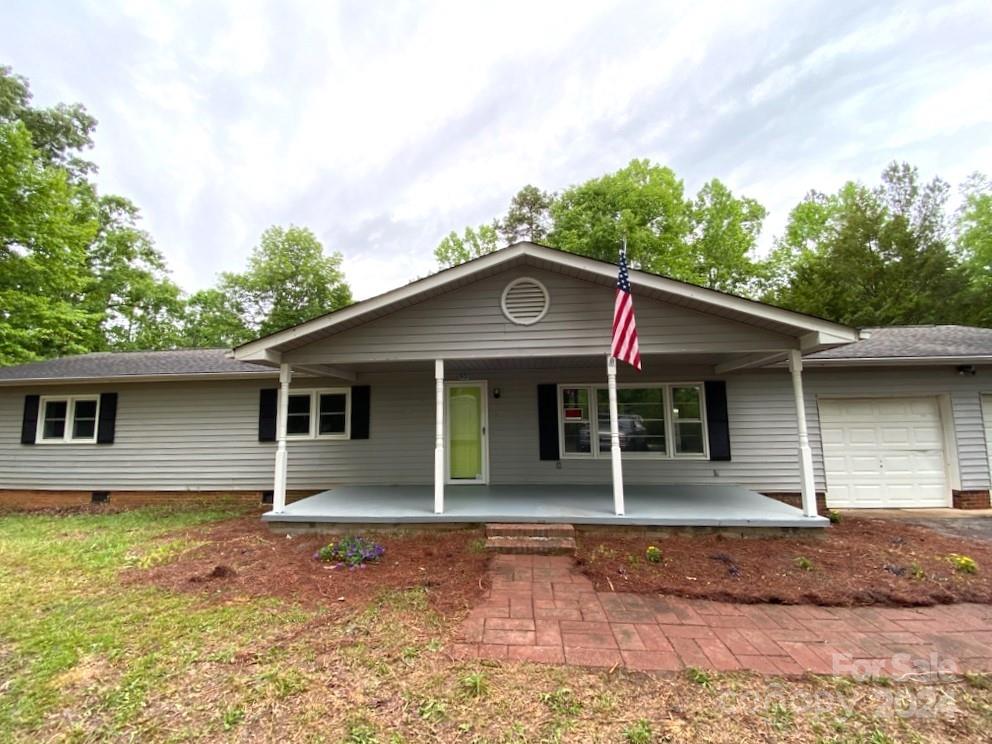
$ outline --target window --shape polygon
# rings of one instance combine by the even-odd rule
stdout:
[[[648,386],[624,385],[617,388],[618,430],[620,447],[625,456],[663,458],[667,457],[702,458],[707,456],[703,388],[701,384],[679,383]],[[599,386],[564,386],[559,386],[561,451],[564,457],[607,457],[611,449],[608,388]]]
[[[44,443],[66,443],[70,442],[83,443],[96,441],[99,401],[98,396],[71,396],[67,397],[43,397],[40,401],[39,429],[37,440]]]
[[[294,438],[350,438],[350,390],[346,388],[293,391],[288,397],[286,436]]]

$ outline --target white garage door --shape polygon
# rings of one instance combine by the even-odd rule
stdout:
[[[875,398],[871,399],[820,399],[819,404],[820,420],[827,485],[827,498],[830,507],[941,507],[950,505],[943,447],[943,435],[937,398]]]

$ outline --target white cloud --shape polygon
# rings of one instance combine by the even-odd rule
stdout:
[[[673,164],[691,189],[716,175],[771,209],[765,243],[782,227],[787,211],[811,188],[830,190],[849,178],[872,179],[893,158],[915,161],[927,177],[991,169],[988,144],[992,113],[986,82],[992,74],[992,12],[984,2],[904,3],[884,8],[856,3],[767,3],[513,2],[284,3],[259,0],[203,4],[191,0],[94,2],[74,6],[43,0],[10,7],[0,35],[0,56],[30,78],[40,103],[79,99],[101,119],[93,156],[101,168],[101,187],[134,198],[182,285],[190,290],[209,285],[219,270],[239,270],[261,231],[272,223],[309,225],[330,249],[344,252],[346,273],[360,298],[430,272],[433,246],[444,233],[493,218],[525,182],[555,190],[617,168],[636,156]]]

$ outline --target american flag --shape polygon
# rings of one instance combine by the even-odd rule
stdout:
[[[621,248],[619,259],[619,270],[615,303],[611,355],[617,359],[624,361],[641,371],[641,365],[633,304],[626,257],[626,245]]]

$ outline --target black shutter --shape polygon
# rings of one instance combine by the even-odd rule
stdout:
[[[364,385],[362,386],[352,386],[351,391],[351,418],[350,435],[351,439],[368,439],[370,431],[370,386]]]
[[[538,384],[537,389],[540,460],[560,460],[558,428],[558,407],[557,384]]]
[[[731,461],[731,450],[726,389],[726,382],[721,380],[705,381],[706,417],[707,421],[709,450],[709,459],[716,461]]]
[[[97,438],[96,440],[98,444],[113,444],[115,437],[116,416],[118,397],[118,393],[102,393],[100,396],[99,411],[99,415],[97,427]]]
[[[258,438],[259,442],[274,442],[276,438],[278,395],[278,389],[272,388],[270,389],[261,389],[259,399]]]
[[[21,443],[31,445],[35,444],[39,412],[39,407],[40,395],[25,395],[22,424]]]

